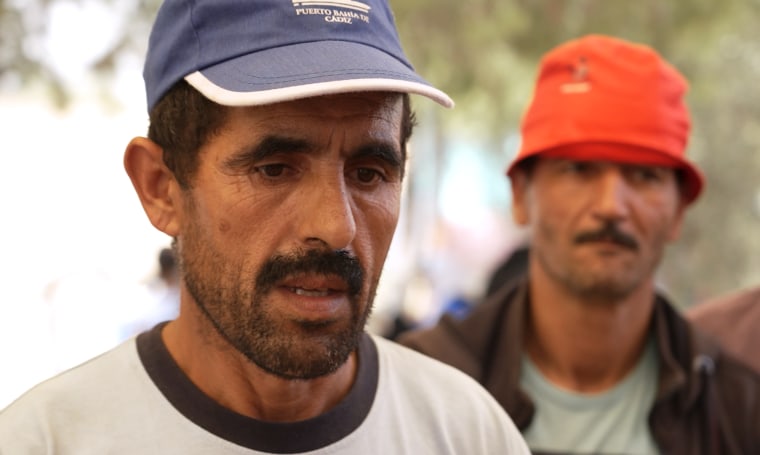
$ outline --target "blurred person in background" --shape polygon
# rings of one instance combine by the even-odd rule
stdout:
[[[298,453],[321,454],[527,454],[527,446],[507,414],[479,383],[456,369],[364,331],[399,214],[407,144],[414,125],[408,94],[421,94],[449,107],[452,100],[414,73],[401,48],[387,0],[312,2],[308,5],[280,0],[168,0],[162,4],[152,30],[144,71],[150,119],[148,137],[135,137],[127,146],[123,163],[151,224],[174,239],[182,277],[179,316],[131,339],[99,357],[39,385],[0,412],[0,454],[231,454]]]
[[[760,287],[754,287],[716,297],[691,307],[687,311],[687,316],[693,323],[718,341],[726,351],[747,364],[760,374]]]
[[[697,199],[704,185],[700,171],[684,157],[691,121],[684,99],[687,83],[680,73],[649,47],[606,36],[590,35],[562,44],[542,57],[533,98],[522,121],[522,148],[507,170],[513,193],[513,217],[518,224],[529,227],[528,274],[521,280],[500,289],[462,321],[444,316],[435,327],[402,335],[401,342],[465,371],[483,384],[512,416],[534,453],[760,454],[760,378],[743,365],[724,355],[718,345],[693,328],[657,288],[654,276],[667,244],[678,239],[687,207]]]

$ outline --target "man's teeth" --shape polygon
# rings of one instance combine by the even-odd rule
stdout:
[[[313,297],[325,297],[329,295],[329,290],[310,290],[299,288],[293,288],[293,292],[297,294],[297,295]]]

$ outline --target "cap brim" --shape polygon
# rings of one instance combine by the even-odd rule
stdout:
[[[399,60],[388,54],[370,46],[346,41],[319,41],[273,48],[235,58],[203,69],[185,77],[186,81],[210,100],[226,106],[247,106],[268,104],[316,96],[363,91],[385,91],[409,93],[425,96],[445,107],[453,107],[454,103],[448,95],[432,86]]]

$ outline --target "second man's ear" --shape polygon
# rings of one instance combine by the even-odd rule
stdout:
[[[159,145],[147,138],[141,137],[135,137],[127,146],[124,156],[124,167],[137,193],[143,208],[151,223],[159,230],[172,237],[176,237],[179,233],[180,197],[180,189],[172,171],[165,166],[163,159],[163,150]]]
[[[514,222],[520,226],[525,226],[530,223],[530,218],[528,210],[529,205],[527,199],[529,191],[529,176],[524,170],[516,169],[511,173],[510,180],[512,195],[512,214]]]

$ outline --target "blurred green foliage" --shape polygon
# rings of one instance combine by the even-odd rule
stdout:
[[[705,172],[708,182],[706,192],[689,211],[681,239],[669,248],[659,274],[660,282],[679,305],[686,307],[709,296],[760,283],[760,207],[760,26],[760,0],[680,0],[674,3],[657,0],[517,0],[508,2],[488,0],[462,2],[451,0],[392,0],[401,37],[418,70],[453,96],[458,106],[444,119],[444,131],[457,131],[456,125],[464,125],[497,153],[503,153],[499,140],[518,131],[520,116],[531,96],[533,79],[540,57],[553,47],[569,39],[592,33],[612,35],[653,46],[691,81],[687,100],[692,111],[693,131],[688,153]]]
[[[453,96],[458,106],[452,111],[435,115],[438,143],[443,148],[455,137],[466,135],[493,154],[505,156],[504,140],[517,134],[520,116],[531,95],[534,74],[541,55],[563,41],[590,33],[606,33],[653,46],[686,75],[692,86],[687,98],[692,110],[694,128],[688,154],[701,166],[708,178],[707,191],[688,214],[682,238],[668,250],[660,275],[662,284],[679,304],[686,306],[710,296],[760,282],[760,214],[760,26],[760,0],[636,0],[469,0],[391,0],[402,40],[412,62],[420,73]],[[57,76],[35,44],[45,32],[45,12],[56,2],[123,4],[130,0],[0,0],[0,90],[17,91],[30,84],[43,85],[57,104],[65,107],[68,95],[66,84]],[[144,53],[147,31],[159,0],[135,0],[119,41],[93,65],[93,70],[107,79],[112,76],[120,52]]]

